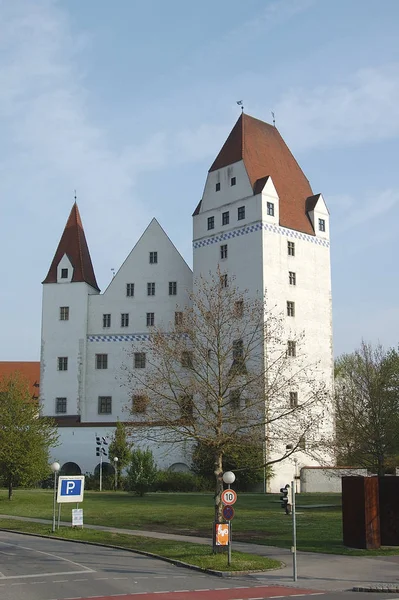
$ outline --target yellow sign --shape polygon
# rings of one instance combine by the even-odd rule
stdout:
[[[227,524],[216,524],[216,545],[222,545],[220,546],[228,545],[229,543],[229,525]]]

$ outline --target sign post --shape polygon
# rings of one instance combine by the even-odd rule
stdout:
[[[297,582],[297,559],[296,536],[296,515],[295,492],[295,483],[296,482],[292,481],[291,486],[291,505],[292,515],[293,537],[293,545],[292,549],[293,559],[293,580]]]
[[[221,497],[223,504],[225,505],[223,509],[223,515],[226,520],[228,520],[228,566],[232,565],[231,564],[231,559],[232,537],[232,529],[231,520],[234,516],[234,510],[231,506],[237,501],[237,495],[235,491],[230,488],[230,482],[228,485],[228,489],[224,490]]]

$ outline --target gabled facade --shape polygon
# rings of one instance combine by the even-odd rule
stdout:
[[[132,402],[131,393],[121,383],[121,367],[132,358],[129,353],[132,343],[145,338],[153,324],[164,325],[173,322],[177,308],[187,306],[194,279],[219,269],[235,279],[235,285],[260,298],[267,292],[268,301],[286,315],[285,330],[288,342],[291,332],[306,333],[304,351],[309,361],[319,362],[318,375],[331,389],[333,372],[329,222],[329,214],[321,194],[314,195],[308,181],[276,128],[242,113],[209,171],[202,198],[193,214],[193,274],[154,218],[104,292],[100,295],[77,206],[73,208],[43,287],[42,355],[41,362],[41,397],[44,414],[56,416],[60,425],[62,445],[55,456],[63,462],[75,462],[82,471],[93,471],[96,464],[94,434],[110,435],[117,419],[125,420],[124,407]],[[180,463],[190,466],[190,455],[177,454],[166,456],[161,449],[154,449],[159,465],[165,467]],[[279,466],[271,490],[293,479],[294,461]],[[287,314],[288,302],[295,310]],[[301,466],[310,462],[304,457]]]

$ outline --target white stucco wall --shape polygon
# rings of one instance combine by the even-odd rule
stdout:
[[[303,493],[328,493],[341,493],[342,489],[342,477],[347,476],[367,476],[367,469],[357,468],[333,468],[303,467],[300,471],[300,491]]]

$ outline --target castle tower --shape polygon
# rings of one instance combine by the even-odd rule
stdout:
[[[268,306],[275,306],[283,316],[287,343],[293,335],[305,334],[302,350],[309,364],[318,364],[317,377],[332,389],[333,373],[329,214],[321,194],[314,195],[307,179],[276,128],[242,113],[208,172],[203,195],[193,215],[193,266],[194,282],[200,274],[205,277],[219,267],[222,272],[235,277],[235,285],[242,290],[248,290],[251,296],[262,297],[266,289]],[[285,461],[274,468],[273,491],[294,478],[294,462]],[[313,463],[307,457],[303,456],[295,467]],[[292,440],[280,440],[285,447]],[[331,421],[325,427],[332,429]]]
[[[71,211],[48,273],[43,282],[41,365],[40,391],[42,411],[44,415],[58,416],[61,420],[73,416],[79,421],[85,396],[85,362],[88,315],[88,299],[90,295],[100,294],[78,208],[75,201]]]

